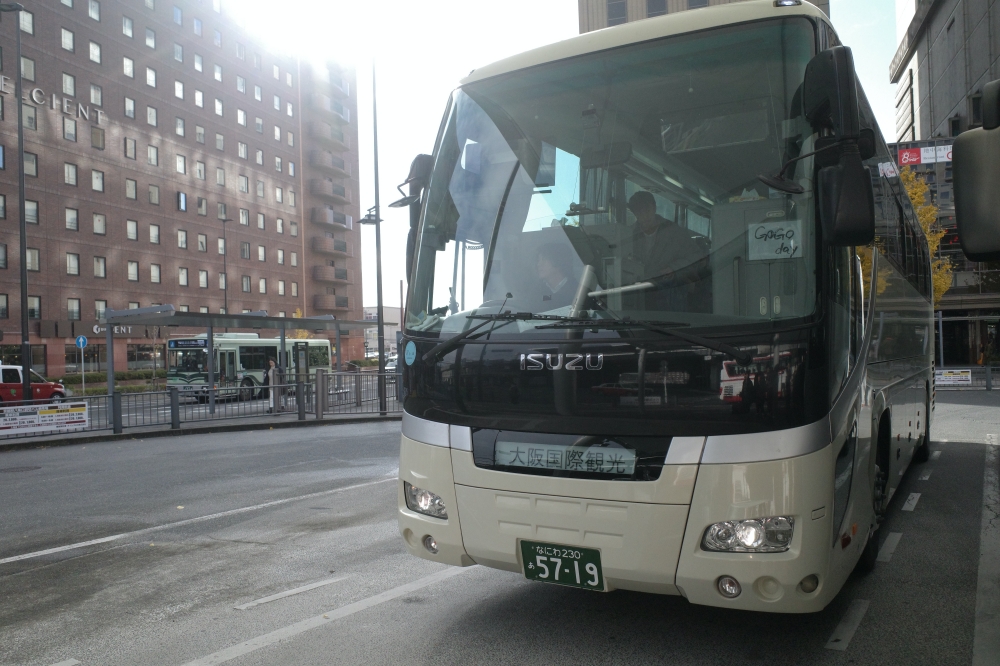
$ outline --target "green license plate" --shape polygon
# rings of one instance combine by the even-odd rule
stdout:
[[[605,591],[605,584],[601,565],[600,550],[521,540],[520,545],[525,576],[530,580],[545,582],[595,591]]]

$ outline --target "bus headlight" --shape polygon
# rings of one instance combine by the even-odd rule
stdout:
[[[792,539],[795,518],[779,516],[764,518],[727,521],[711,525],[706,531],[701,545],[704,550],[720,552],[741,552],[748,553],[783,552],[788,550]]]
[[[414,486],[404,480],[404,496],[407,507],[412,511],[437,518],[448,519],[446,508],[441,497],[429,491]]]

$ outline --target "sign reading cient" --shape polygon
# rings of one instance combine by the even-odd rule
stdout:
[[[107,115],[102,109],[93,109],[88,105],[81,103],[70,97],[66,97],[53,93],[50,100],[42,88],[34,88],[29,90],[23,90],[23,102],[43,106],[50,103],[52,110],[61,111],[63,114],[90,121],[93,113],[94,122],[98,125],[105,124]],[[14,94],[14,81],[9,77],[0,74],[0,91],[4,94]]]

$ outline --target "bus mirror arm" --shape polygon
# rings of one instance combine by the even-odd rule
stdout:
[[[982,97],[983,117],[983,126],[963,132],[955,140],[953,146],[953,180],[956,222],[960,244],[966,257],[972,261],[1000,261],[1000,216],[996,215],[1000,207],[1000,188],[996,187],[1000,179],[1000,79],[984,84]]]
[[[408,207],[410,215],[409,231],[407,236],[406,259],[406,274],[408,280],[411,276],[412,272],[413,254],[415,250],[416,231],[419,221],[421,194],[423,189],[427,187],[433,167],[433,156],[419,153],[413,160],[406,180],[396,188],[404,197],[388,205],[390,207],[397,208]],[[409,193],[403,193],[402,186],[407,184]]]

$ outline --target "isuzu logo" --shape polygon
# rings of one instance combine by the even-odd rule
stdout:
[[[570,371],[599,370],[603,367],[603,354],[549,354],[533,353],[533,354],[520,354],[520,369],[532,371],[549,370],[558,370],[562,369]]]

